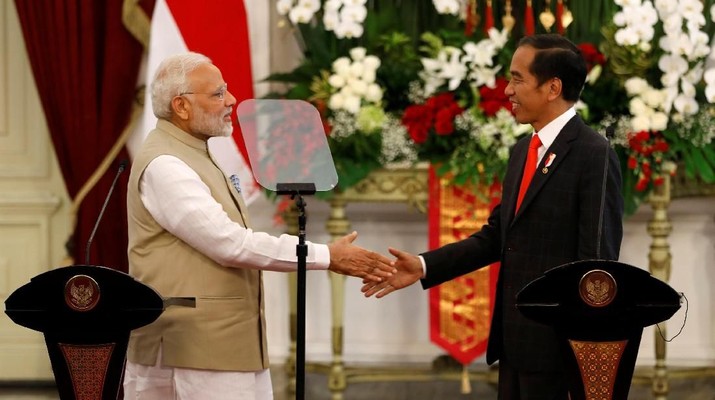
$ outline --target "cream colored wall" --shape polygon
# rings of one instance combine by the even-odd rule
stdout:
[[[4,301],[15,289],[29,282],[30,278],[60,265],[65,254],[63,244],[69,231],[68,200],[48,133],[42,109],[29,65],[13,1],[1,1],[0,6],[0,300]],[[0,380],[35,379],[51,378],[52,374],[42,334],[14,324],[4,312],[0,316]]]

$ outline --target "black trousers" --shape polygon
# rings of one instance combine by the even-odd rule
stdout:
[[[499,360],[498,400],[569,400],[568,391],[567,380],[565,372],[544,372],[520,371],[516,369],[506,360]]]

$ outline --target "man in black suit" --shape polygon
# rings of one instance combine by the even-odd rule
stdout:
[[[587,126],[575,112],[574,108],[584,84],[587,71],[586,63],[577,47],[560,35],[546,34],[526,37],[519,42],[510,66],[511,79],[505,91],[513,106],[513,112],[518,122],[531,124],[537,137],[521,139],[513,148],[504,180],[501,204],[495,207],[484,226],[468,238],[416,256],[393,248],[388,249],[397,259],[393,262],[399,272],[385,282],[365,284],[362,289],[366,296],[382,297],[419,280],[426,289],[498,261],[501,262],[487,354],[488,364],[499,360],[499,400],[568,399],[568,390],[556,337],[552,328],[527,319],[516,309],[516,294],[528,283],[550,269],[565,263],[587,259],[618,259],[622,236],[622,213],[621,178],[618,158],[606,139]],[[533,178],[525,176],[530,164]]]

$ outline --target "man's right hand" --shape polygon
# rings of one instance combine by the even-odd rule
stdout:
[[[357,237],[357,232],[353,232],[345,236],[328,245],[330,253],[330,261],[329,270],[341,274],[363,278],[363,282],[380,282],[389,277],[397,271],[392,264],[390,259],[382,255],[351,244]]]
[[[418,256],[393,248],[389,248],[389,252],[397,258],[392,264],[398,269],[394,275],[383,282],[371,282],[363,280],[364,285],[361,290],[367,298],[375,294],[377,298],[384,297],[390,293],[408,286],[414,283],[423,277],[423,272],[422,263]]]

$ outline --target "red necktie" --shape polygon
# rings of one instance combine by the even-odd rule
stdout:
[[[527,157],[523,173],[516,205],[515,213],[518,212],[520,206],[531,181],[536,169],[538,158],[538,150],[542,143],[541,142],[537,134],[534,134],[531,139],[529,146]]]

